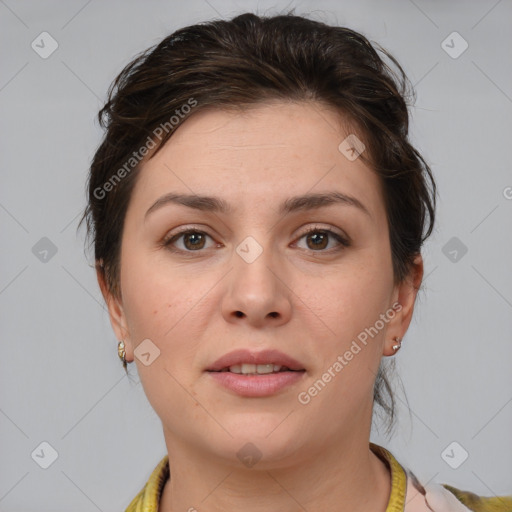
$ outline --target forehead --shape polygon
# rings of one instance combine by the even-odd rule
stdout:
[[[373,216],[383,212],[380,178],[359,159],[349,160],[338,147],[350,133],[339,114],[323,105],[314,103],[285,103],[275,102],[251,107],[243,111],[212,109],[200,111],[183,122],[161,150],[151,159],[143,163],[132,199],[136,206],[149,207],[148,203],[169,191],[220,196],[238,208],[248,201],[284,201],[287,197],[312,192],[339,191],[355,196],[369,208]]]

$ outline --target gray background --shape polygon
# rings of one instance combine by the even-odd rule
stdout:
[[[26,1],[0,0],[0,38],[3,65],[0,80],[2,182],[0,190],[0,218],[2,238],[0,286],[1,344],[0,401],[0,510],[5,512],[36,511],[121,511],[128,505],[166,451],[160,421],[145,398],[133,364],[128,379],[116,355],[117,344],[91,266],[93,254],[84,255],[84,232],[76,233],[77,222],[85,201],[86,170],[102,134],[94,118],[116,73],[136,54],[179,27],[215,17],[227,18],[246,10],[268,15],[292,6],[318,20],[352,27],[387,48],[403,66],[418,91],[412,126],[412,139],[431,165],[440,189],[437,229],[424,250],[426,277],[414,318],[396,361],[411,409],[408,413],[404,395],[397,396],[401,410],[397,431],[391,442],[375,431],[373,440],[385,445],[424,482],[443,482],[486,495],[512,492],[512,342],[512,176],[510,165],[512,94],[512,58],[512,1],[299,1],[295,2],[206,0],[170,1]],[[60,45],[52,55],[43,59],[30,45],[46,30]],[[455,30],[470,44],[466,51],[454,59],[441,44]],[[59,456],[47,470],[38,465],[51,454],[42,442],[48,442]],[[461,48],[461,40],[447,41],[452,53]],[[456,469],[449,467],[461,462],[465,450],[470,456]],[[49,246],[46,236],[58,251],[40,252]],[[454,440],[458,443],[453,452],[443,452]]]

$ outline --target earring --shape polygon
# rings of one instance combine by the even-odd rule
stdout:
[[[395,337],[394,340],[395,342],[396,340],[396,344],[392,345],[392,349],[396,352],[395,353],[401,348],[401,343],[402,339],[398,337]]]
[[[126,369],[127,365],[126,357],[125,346],[124,341],[119,341],[118,346],[118,355],[121,360],[123,364],[124,369]]]

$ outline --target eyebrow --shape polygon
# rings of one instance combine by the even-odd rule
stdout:
[[[313,193],[292,197],[286,200],[280,205],[279,212],[280,215],[287,214],[299,211],[306,211],[316,209],[334,204],[338,204],[355,207],[363,212],[371,218],[372,217],[368,209],[355,197],[339,192],[331,192],[327,193]],[[164,206],[171,204],[176,204],[202,211],[227,214],[232,212],[231,206],[225,201],[219,197],[168,193],[158,199],[146,212],[145,219],[151,213]]]

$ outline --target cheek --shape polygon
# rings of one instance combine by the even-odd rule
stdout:
[[[161,341],[164,333],[169,330],[169,326],[166,328],[179,306],[179,295],[165,278],[155,268],[148,265],[148,257],[141,252],[136,250],[128,250],[123,254],[121,269],[121,284],[123,307],[134,350],[144,339],[150,339],[162,352],[162,345]]]
[[[124,308],[131,335],[134,337],[134,343],[138,342],[137,338],[143,337],[152,339],[158,337],[157,334],[161,332],[163,320],[173,313],[177,305],[175,301],[169,301],[169,297],[173,291],[167,287],[165,282],[156,280],[152,274],[148,272],[137,272],[136,267],[127,265],[127,268],[131,268],[130,276],[125,277],[122,282],[123,300]]]
[[[211,289],[218,276],[212,273],[193,276],[181,269],[171,265],[162,257],[152,258],[150,253],[133,251],[122,261],[127,273],[121,274],[124,309],[134,348],[144,339],[149,338],[160,350],[162,358],[160,362],[167,368],[179,371],[185,361],[192,362],[202,333],[206,316],[204,309],[211,299]]]
[[[348,267],[337,273],[330,276],[323,280],[321,288],[308,286],[303,289],[302,296],[305,302],[316,315],[323,332],[331,339],[339,344],[343,344],[357,336],[361,331],[375,323],[381,313],[385,313],[392,287],[392,281],[384,270],[380,271],[381,262],[365,259],[365,264],[359,264]]]
[[[150,365],[146,366],[135,356],[135,361],[140,379],[148,399],[156,412],[170,424],[177,421],[185,408],[189,409],[191,415],[201,414],[190,408],[190,396],[195,394],[189,383],[190,371],[198,346],[197,337],[189,334],[187,327],[192,319],[201,295],[194,286],[190,286],[179,272],[169,272],[153,262],[148,254],[138,255],[135,251],[122,262],[127,270],[122,277],[123,304],[133,346],[135,350],[143,340],[149,339],[159,349],[159,354]],[[184,391],[182,386],[187,387],[188,393]]]
[[[311,308],[315,316],[305,311],[312,319],[311,330],[313,322],[319,325],[318,336],[313,339],[312,349],[321,359],[321,364],[316,367],[312,382],[313,388],[318,380],[327,383],[324,388],[321,382],[317,385],[322,389],[313,401],[320,414],[326,409],[340,421],[350,412],[369,406],[373,398],[373,385],[382,354],[382,346],[388,324],[381,321],[381,314],[386,314],[392,281],[388,279],[379,279],[377,269],[381,267],[380,263],[371,264],[370,260],[366,260],[368,264],[354,267],[342,275],[325,282],[322,293],[313,294],[310,289],[308,298],[304,302],[311,301],[315,305]],[[315,389],[309,388],[315,394]]]

